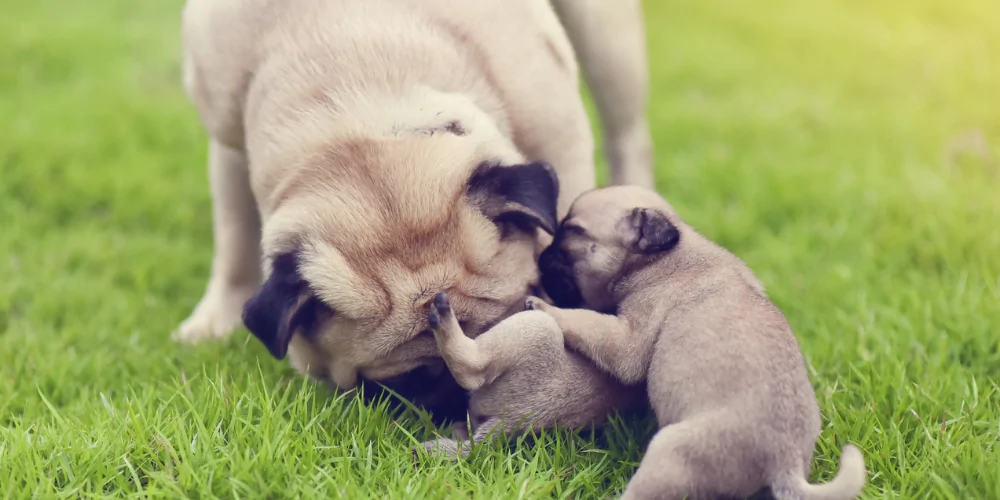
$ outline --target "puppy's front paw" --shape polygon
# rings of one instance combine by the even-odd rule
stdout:
[[[529,296],[525,301],[524,310],[533,310],[548,311],[552,307],[542,299],[534,296]]]
[[[428,322],[431,329],[436,330],[440,327],[442,320],[449,318],[452,312],[447,292],[439,292],[432,300],[428,312]]]

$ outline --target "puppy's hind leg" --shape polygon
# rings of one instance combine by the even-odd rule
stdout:
[[[684,450],[689,444],[690,435],[684,423],[664,427],[658,431],[650,443],[638,469],[630,480],[620,498],[622,500],[677,500],[701,498],[695,490],[694,475],[700,471],[692,470]]]
[[[419,460],[419,448],[423,448],[427,454],[440,454],[450,460],[454,460],[460,456],[466,455],[470,448],[468,442],[449,438],[440,437],[423,443],[413,449],[414,458]]]
[[[224,336],[240,325],[243,305],[253,294],[260,283],[261,273],[259,258],[260,221],[254,197],[250,186],[247,160],[244,152],[230,147],[212,138],[208,148],[209,156],[208,168],[213,207],[214,248],[211,275],[205,293],[191,315],[180,326],[173,336],[175,340],[193,342],[207,338]]]
[[[474,391],[488,383],[487,374],[489,367],[489,360],[486,353],[482,351],[474,340],[466,336],[460,326],[451,308],[447,293],[443,292],[436,294],[431,303],[428,314],[428,322],[436,340],[441,355],[458,384],[467,390]]]
[[[478,444],[488,439],[495,438],[497,433],[503,432],[502,423],[500,418],[494,417],[487,420],[480,425],[473,434],[471,440],[460,439],[454,439],[441,437],[425,442],[420,445],[427,453],[435,453],[442,454],[448,459],[453,460],[460,456],[466,455],[471,449],[472,442]],[[414,448],[413,452],[415,457],[418,458],[418,448]]]
[[[652,144],[646,112],[648,89],[648,65],[646,49],[645,30],[641,0],[552,0],[567,31],[598,109],[604,132],[604,145],[609,162],[611,184],[617,185],[628,184],[653,189]]]
[[[771,461],[769,455],[761,444],[779,441],[773,436],[759,434],[757,429],[738,418],[727,408],[711,413],[698,415],[664,427],[653,437],[637,470],[627,486],[622,499],[742,499],[750,497],[766,498],[769,493],[766,489]]]

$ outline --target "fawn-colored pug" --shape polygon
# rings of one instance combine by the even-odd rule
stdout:
[[[210,280],[200,302],[175,335],[186,342],[226,335],[243,322],[278,360],[288,356],[296,369],[345,389],[361,380],[392,381],[419,392],[449,385],[434,378],[443,366],[426,324],[425,306],[438,290],[449,289],[455,314],[474,336],[522,307],[524,298],[538,281],[537,260],[558,217],[576,195],[595,185],[592,133],[578,89],[578,67],[571,39],[575,41],[605,119],[613,182],[652,183],[645,112],[645,58],[640,0],[555,1],[558,12],[545,0],[187,0],[182,19],[184,85],[209,135],[208,166],[212,197],[215,246]],[[428,379],[411,384],[403,374],[425,367]]]
[[[551,244],[539,258],[543,285],[557,307],[536,300],[537,307],[553,315],[569,346],[627,385],[646,380],[650,402],[661,427],[622,497],[628,499],[661,499],[745,497],[767,489],[778,499],[851,499],[860,494],[866,475],[861,451],[849,444],[843,449],[839,474],[830,482],[818,485],[807,483],[814,447],[820,432],[820,413],[800,349],[784,316],[766,296],[763,287],[743,261],[687,226],[664,199],[651,190],[623,186],[593,190],[576,199]]]
[[[628,412],[645,404],[645,388],[641,383],[627,385],[619,382],[585,358],[566,349],[561,331],[552,316],[534,309],[534,300],[526,301],[526,311],[512,315],[474,339],[466,335],[451,309],[447,292],[441,292],[431,302],[428,320],[440,353],[452,375],[460,386],[470,392],[468,414],[472,441],[477,443],[494,436],[512,437],[528,429],[537,430],[552,428],[557,425],[570,429],[591,428],[605,422],[613,412]],[[439,451],[452,458],[467,451],[468,442],[447,438],[439,438],[422,444],[429,451]]]

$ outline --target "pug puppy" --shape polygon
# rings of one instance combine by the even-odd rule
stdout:
[[[622,499],[661,499],[746,497],[768,487],[777,499],[851,499],[859,495],[866,481],[863,459],[859,449],[849,444],[843,449],[839,474],[830,482],[820,485],[808,484],[813,449],[820,432],[820,413],[799,346],[785,318],[766,295],[760,282],[739,258],[711,242],[684,223],[667,202],[652,190],[621,186],[590,191],[575,201],[548,249],[540,257],[543,286],[558,307],[538,301],[538,307],[552,315],[570,346],[627,385],[646,380],[649,398],[660,427]]]
[[[188,342],[226,335],[243,322],[277,359],[289,358],[296,369],[344,389],[362,380],[397,381],[404,387],[437,386],[443,366],[426,322],[425,306],[438,290],[449,290],[454,312],[469,335],[476,335],[522,307],[524,298],[538,282],[537,259],[566,204],[558,205],[595,185],[591,131],[578,90],[578,70],[572,46],[551,4],[543,0],[455,2],[444,0],[188,0],[182,18],[184,85],[207,131],[215,242],[211,277],[202,300],[174,336]],[[618,179],[642,178],[647,169],[641,105],[645,95],[635,35],[641,31],[638,2],[628,2],[612,27],[589,33],[611,9],[608,2],[559,2],[578,38],[588,41],[583,51],[591,67],[624,68],[626,90],[614,90],[614,83],[601,84],[603,100],[620,100],[627,110],[612,128],[621,149]],[[428,379],[413,385],[398,378],[420,367]],[[609,45],[613,30],[615,39],[633,40]]]
[[[528,429],[539,430],[559,425],[571,429],[591,428],[604,422],[615,411],[628,412],[645,403],[645,389],[642,384],[624,385],[581,356],[566,350],[562,334],[552,316],[535,310],[533,301],[526,302],[526,310],[509,317],[474,339],[467,336],[452,311],[447,291],[436,295],[430,306],[428,320],[440,353],[458,384],[470,393],[468,412],[472,441],[477,443],[496,435],[514,436]],[[439,451],[451,458],[468,451],[468,443],[446,438],[440,438],[422,444],[427,451]]]

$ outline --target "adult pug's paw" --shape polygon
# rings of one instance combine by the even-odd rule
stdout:
[[[244,303],[256,292],[254,287],[223,287],[210,285],[205,294],[190,316],[185,320],[171,336],[173,340],[188,343],[195,343],[206,339],[223,338],[242,325],[242,311]]]

